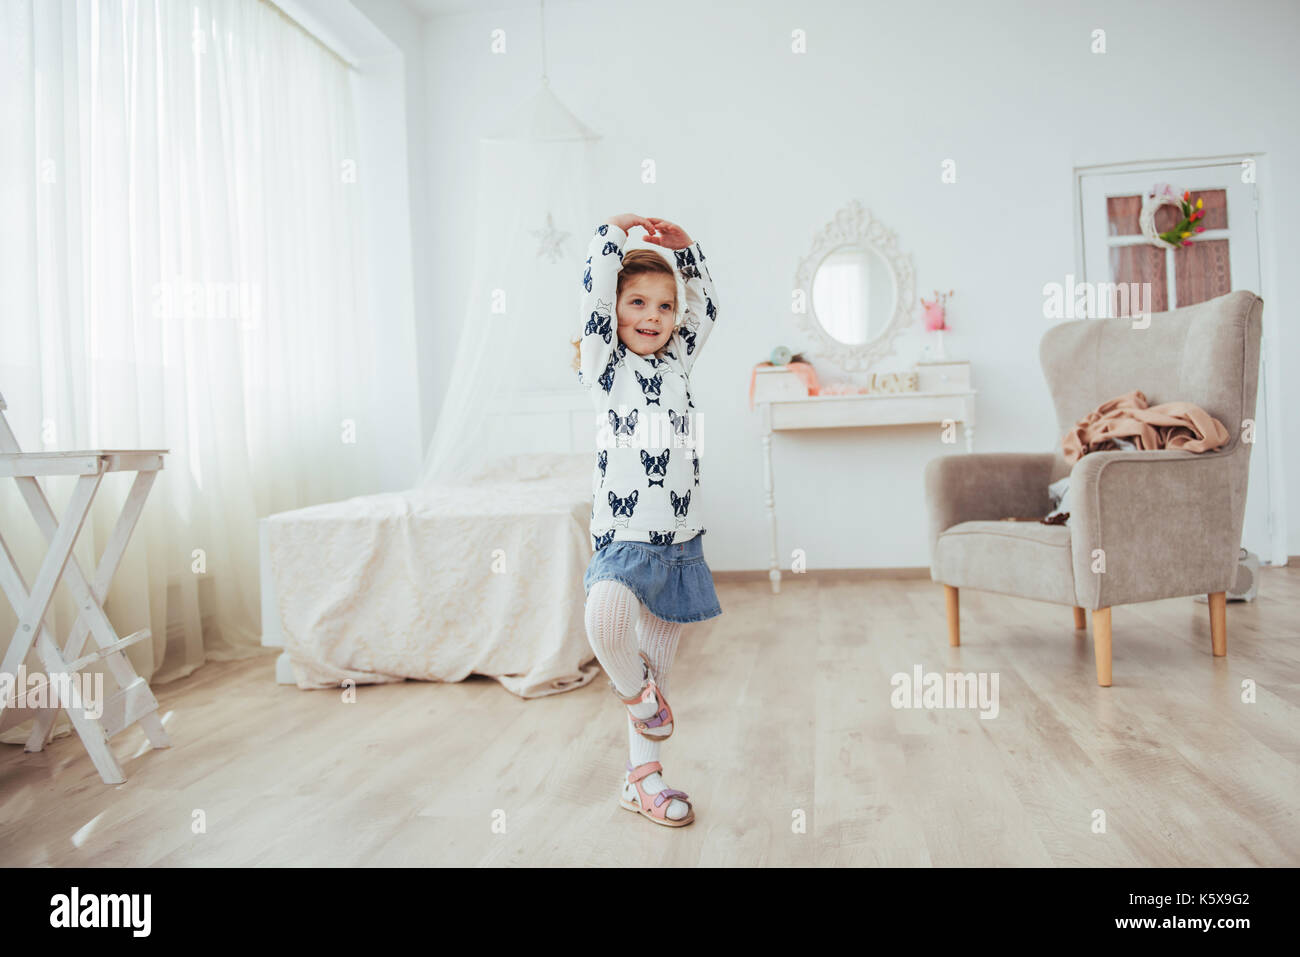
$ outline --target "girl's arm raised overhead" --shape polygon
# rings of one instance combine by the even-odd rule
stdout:
[[[657,235],[647,236],[646,241],[666,247],[672,251],[678,273],[682,276],[686,300],[682,315],[682,326],[672,335],[670,349],[682,362],[688,374],[716,322],[717,310],[713,285],[700,244],[693,242],[681,227],[663,219],[650,218]]]
[[[598,226],[589,245],[582,281],[584,290],[581,316],[583,325],[579,348],[580,359],[579,382],[589,390],[605,373],[617,339],[617,324],[615,306],[618,273],[621,267],[622,247],[627,239],[627,232],[610,223]],[[608,392],[608,383],[602,383]]]
[[[580,361],[579,380],[588,390],[598,383],[606,392],[611,388],[608,376],[611,357],[617,344],[617,319],[616,304],[618,275],[622,261],[622,248],[628,237],[628,231],[638,224],[653,232],[650,221],[633,213],[612,217],[597,228],[590,242],[583,274],[582,321],[583,325],[579,348]]]

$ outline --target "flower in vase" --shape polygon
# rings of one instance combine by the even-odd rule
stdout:
[[[949,297],[953,295],[952,289],[947,293],[941,293],[936,289],[933,300],[928,301],[922,297],[920,301],[923,307],[923,325],[925,330],[929,332],[941,332],[949,328],[946,324],[946,303]]]

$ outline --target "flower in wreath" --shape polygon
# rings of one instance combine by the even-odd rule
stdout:
[[[1177,248],[1191,244],[1194,234],[1203,232],[1205,228],[1200,222],[1205,216],[1203,197],[1198,197],[1193,205],[1190,190],[1184,190],[1180,197],[1169,183],[1156,183],[1146,192],[1139,218],[1139,223],[1142,233],[1152,244],[1169,248]],[[1156,232],[1154,222],[1156,210],[1167,205],[1177,207],[1182,215],[1176,226],[1163,232]]]

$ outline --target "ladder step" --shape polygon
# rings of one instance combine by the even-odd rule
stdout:
[[[87,665],[104,659],[110,655],[121,651],[125,648],[151,637],[151,630],[146,628],[81,657],[69,663],[68,668],[69,672],[79,671]]]
[[[135,680],[109,698],[104,702],[103,715],[98,719],[106,734],[110,738],[121,732],[146,715],[157,710],[157,702],[144,678],[138,676]]]

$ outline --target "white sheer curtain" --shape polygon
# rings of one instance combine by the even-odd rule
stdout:
[[[150,626],[154,639],[128,650],[135,667],[155,684],[188,674],[205,660],[255,654],[260,634],[257,518],[271,513],[373,491],[379,452],[372,440],[373,330],[364,312],[358,155],[348,67],[261,0],[6,0],[0,9],[0,390],[9,404],[8,417],[24,449],[169,448],[170,454],[110,592],[106,608],[120,635]],[[0,522],[30,586],[46,545],[7,479],[0,488]],[[109,476],[78,544],[82,568],[92,569],[128,488],[128,476]],[[61,642],[74,621],[71,603],[61,593],[51,618]],[[14,633],[15,615],[0,602],[0,650]],[[49,481],[46,491],[60,510],[72,485]],[[11,728],[2,740],[24,739]]]
[[[582,261],[595,225],[591,188],[595,175],[599,138],[567,109],[544,82],[541,89],[517,109],[500,132],[479,141],[476,166],[476,225],[474,269],[450,381],[425,461],[421,483],[424,487],[471,482],[501,457],[565,451],[572,440],[570,427],[546,431],[530,406],[543,401],[564,413],[566,397],[584,411],[590,407],[572,366],[580,323]]]

